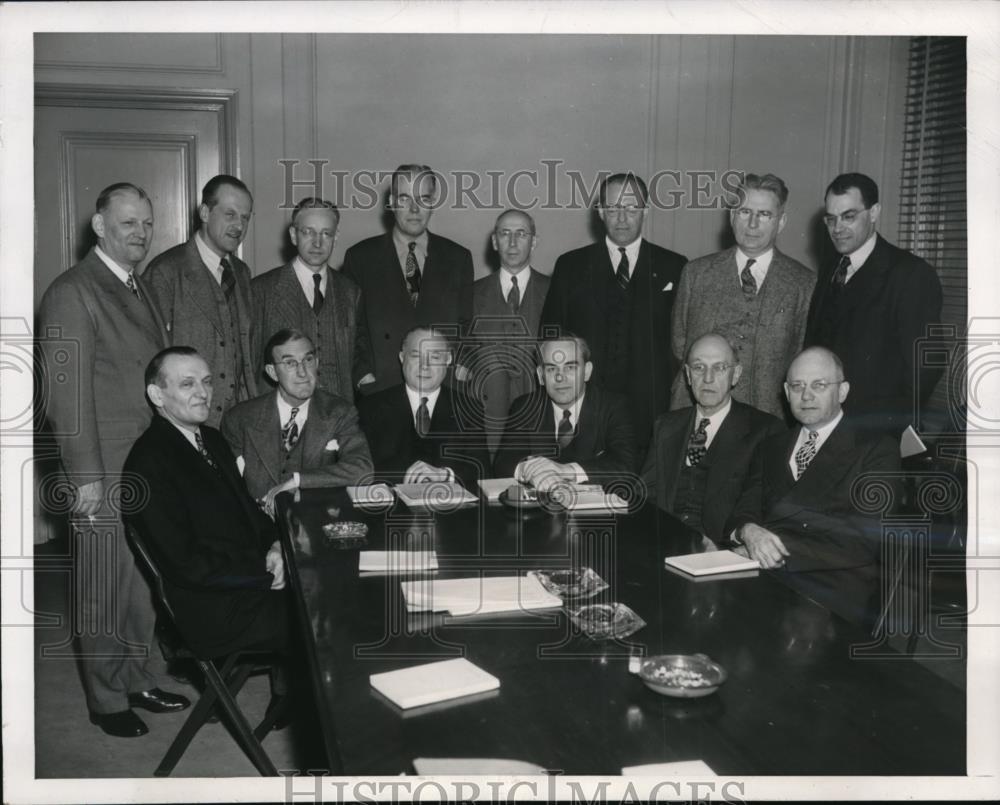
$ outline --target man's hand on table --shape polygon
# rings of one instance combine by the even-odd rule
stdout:
[[[773,569],[785,566],[785,560],[789,553],[779,537],[772,532],[754,523],[749,523],[741,527],[739,534],[745,544],[736,550],[759,562],[763,569]]]

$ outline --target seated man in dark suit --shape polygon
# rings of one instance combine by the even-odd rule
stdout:
[[[224,415],[220,429],[235,454],[249,492],[273,517],[275,496],[281,492],[301,488],[341,486],[356,484],[370,476],[373,467],[366,440],[359,427],[357,413],[353,405],[339,396],[317,388],[318,359],[312,341],[299,330],[281,329],[271,337],[264,348],[266,376],[278,384],[274,391],[235,406]]]
[[[661,415],[656,421],[642,476],[647,488],[659,507],[673,514],[685,523],[716,542],[727,541],[726,523],[739,499],[754,451],[763,439],[786,431],[784,424],[774,416],[732,399],[732,391],[739,381],[743,368],[729,342],[720,334],[710,333],[693,342],[685,358],[685,375],[697,406],[683,408]]]
[[[431,327],[419,326],[412,329],[404,336],[398,357],[405,382],[363,398],[359,404],[360,420],[369,444],[377,478],[388,481],[408,483],[460,480],[467,486],[489,475],[489,458],[486,445],[482,404],[458,389],[442,384],[453,359],[453,350],[446,337]]]
[[[883,434],[861,429],[842,413],[842,405],[851,390],[838,357],[826,348],[814,347],[802,351],[789,367],[784,388],[793,415],[801,427],[767,440],[758,448],[741,500],[727,528],[745,552],[767,569],[782,567],[790,571],[805,571],[856,568],[875,569],[880,559],[881,524],[877,516],[860,512],[854,502],[864,497],[851,488],[862,473],[892,473],[900,470],[899,444]]]
[[[495,473],[498,477],[514,476],[517,480],[542,488],[559,482],[584,483],[604,483],[630,477],[638,467],[632,427],[625,398],[613,392],[587,384],[594,369],[586,341],[579,337],[563,335],[542,340],[539,349],[538,379],[544,388],[518,398],[512,403],[496,458]]]
[[[146,368],[147,396],[157,412],[147,430],[137,440],[125,463],[125,470],[145,482],[124,508],[126,522],[140,533],[163,577],[166,595],[175,614],[177,628],[191,650],[202,658],[216,658],[240,649],[286,652],[289,627],[285,594],[284,565],[276,528],[246,490],[227,442],[217,430],[207,426],[212,398],[212,376],[206,361],[191,347],[172,347],[158,353]]]

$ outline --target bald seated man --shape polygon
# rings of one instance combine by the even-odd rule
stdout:
[[[754,452],[760,443],[771,436],[785,432],[785,426],[778,418],[732,398],[733,389],[739,382],[743,369],[731,344],[719,333],[709,333],[694,340],[685,357],[684,374],[695,405],[668,412],[657,418],[642,474],[649,493],[660,508],[673,514],[688,525],[716,542],[728,542],[726,524],[739,500]]]

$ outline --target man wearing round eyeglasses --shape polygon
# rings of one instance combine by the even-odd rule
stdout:
[[[728,249],[690,261],[681,274],[672,324],[672,345],[676,358],[683,360],[695,338],[706,332],[717,332],[731,342],[743,370],[732,392],[733,399],[780,417],[787,416],[781,388],[787,366],[802,346],[815,274],[802,264],[782,253],[776,246],[777,237],[785,225],[788,188],[780,178],[771,174],[746,174],[738,190],[738,203],[730,210],[729,218],[736,244]],[[676,409],[690,406],[690,395],[680,375],[674,381],[670,407]]]
[[[876,568],[880,558],[881,524],[878,516],[858,510],[854,501],[864,499],[863,491],[854,489],[856,480],[864,474],[883,475],[882,483],[893,483],[891,474],[899,470],[899,447],[887,435],[860,428],[841,409],[852,389],[839,358],[828,349],[816,347],[802,351],[789,366],[784,389],[798,427],[763,442],[754,457],[754,463],[735,513],[727,527],[735,543],[766,570],[782,567],[793,572],[853,568]]]
[[[833,180],[826,190],[824,221],[837,257],[821,268],[810,308],[805,344],[824,346],[840,355],[853,385],[847,408],[869,427],[880,428],[896,436],[915,420],[914,399],[925,406],[943,370],[915,359],[916,345],[927,336],[927,327],[941,321],[942,288],[935,270],[921,258],[889,243],[876,232],[881,213],[878,186],[871,178],[859,173],[844,173]]]
[[[235,456],[250,494],[273,516],[275,497],[282,492],[302,488],[343,486],[357,484],[370,474],[373,467],[368,445],[359,425],[357,412],[350,402],[317,387],[318,357],[312,341],[301,331],[285,328],[275,333],[265,346],[265,373],[278,386],[274,391],[235,406],[223,418],[221,429]]]
[[[374,382],[367,328],[360,326],[363,302],[361,290],[353,280],[330,267],[330,260],[337,240],[340,212],[332,202],[311,196],[299,202],[292,212],[288,235],[298,254],[292,261],[254,278],[251,284],[254,301],[255,342],[254,348],[261,391],[266,388],[269,377],[265,362],[264,340],[279,330],[289,328],[303,332],[314,344],[318,363],[316,381],[319,388],[348,400],[353,400],[355,388]]]
[[[696,404],[661,415],[656,421],[642,474],[644,483],[659,507],[673,514],[683,522],[716,542],[727,542],[726,524],[736,505],[755,450],[764,439],[786,431],[780,419],[731,398],[733,389],[739,382],[743,369],[731,344],[721,334],[709,333],[693,341],[685,360],[685,374]]]

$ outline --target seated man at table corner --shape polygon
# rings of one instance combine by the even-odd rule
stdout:
[[[418,483],[460,480],[467,487],[490,474],[482,404],[463,391],[443,383],[453,360],[453,349],[447,337],[433,327],[419,324],[404,335],[399,356],[404,382],[362,398],[359,403],[360,424],[368,439],[377,479],[391,482]]]
[[[658,506],[717,543],[728,541],[726,523],[740,498],[754,452],[760,443],[768,437],[787,432],[784,423],[776,417],[733,399],[732,391],[739,381],[743,368],[731,344],[719,333],[708,333],[694,340],[685,357],[684,373],[696,405],[670,411],[657,418],[642,474],[643,481]]]
[[[146,393],[156,412],[148,429],[137,439],[125,463],[125,470],[145,483],[123,507],[126,522],[142,537],[164,580],[165,593],[176,617],[176,627],[190,649],[200,658],[215,659],[245,648],[287,654],[291,629],[286,595],[283,557],[275,526],[250,496],[242,482],[231,450],[219,431],[204,424],[209,417],[212,398],[212,377],[207,362],[191,347],[174,346],[155,355],[145,370]],[[289,691],[282,674],[272,674],[272,708]]]
[[[766,569],[781,568],[792,571],[855,569],[875,570],[879,563],[882,526],[878,515],[862,513],[854,503],[865,495],[854,489],[855,480],[863,474],[881,474],[889,484],[900,467],[899,445],[887,436],[857,427],[843,412],[842,405],[851,390],[840,359],[827,348],[811,347],[798,354],[788,369],[784,389],[798,427],[764,441],[757,450],[744,490],[727,528],[736,546]]]
[[[357,413],[351,402],[317,387],[318,360],[312,341],[298,329],[281,329],[270,337],[264,348],[264,373],[277,386],[274,390],[254,399],[240,403],[226,412],[221,423],[221,430],[233,452],[250,494],[273,516],[275,496],[281,492],[303,488],[344,486],[361,483],[370,477],[373,467],[366,439],[359,426]]]
[[[637,468],[638,457],[626,402],[623,396],[588,383],[594,368],[587,342],[578,336],[565,334],[543,339],[539,346],[536,372],[542,388],[518,398],[511,405],[496,458],[495,476],[511,477],[540,489],[558,483],[607,483],[632,479]]]

